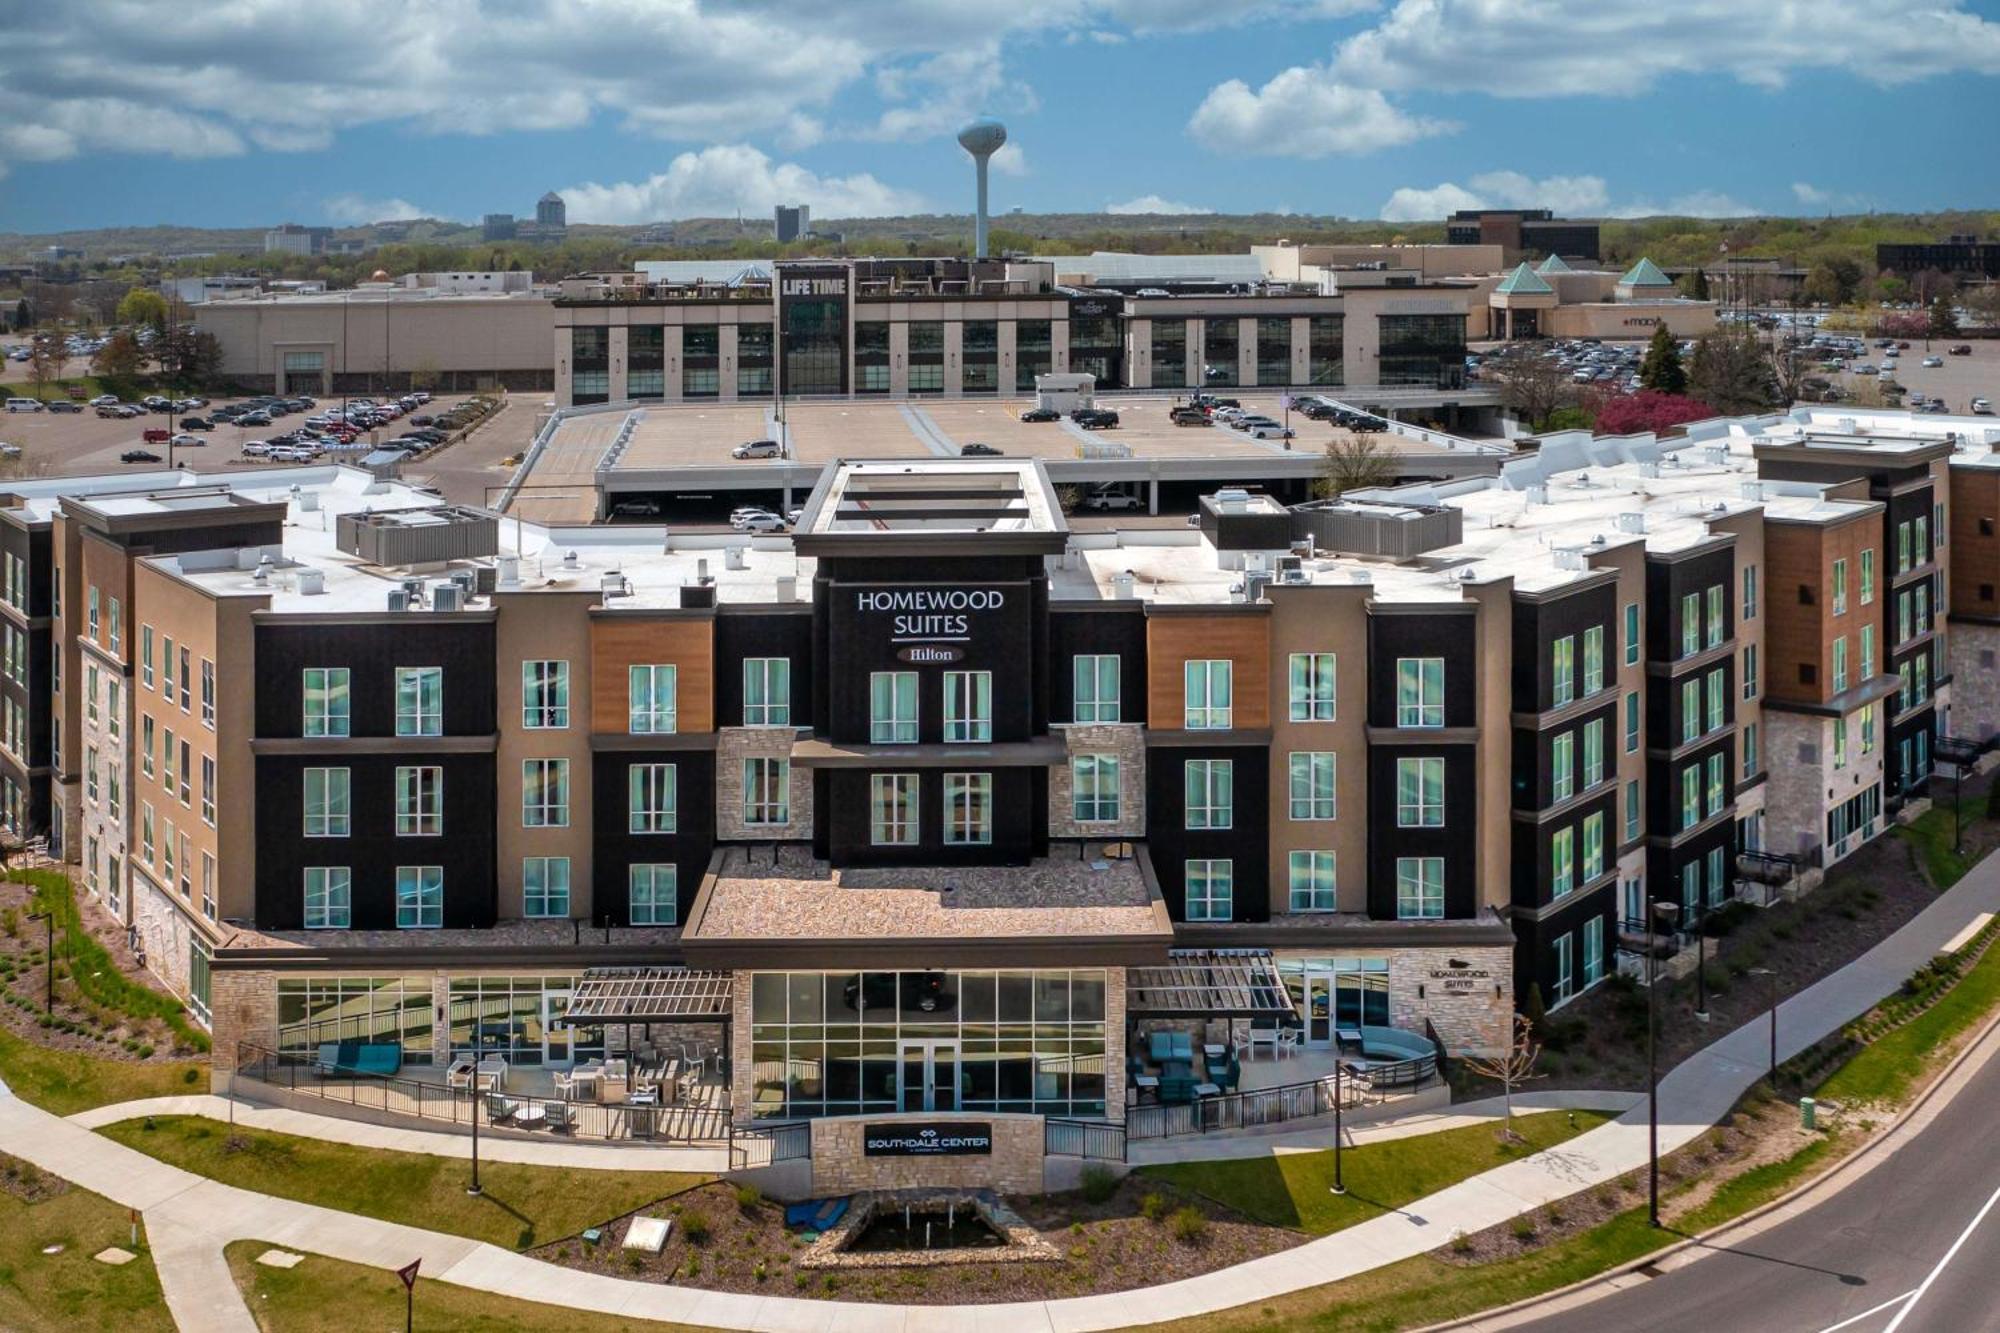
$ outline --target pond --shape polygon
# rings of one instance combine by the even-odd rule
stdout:
[[[851,1253],[876,1253],[936,1250],[1002,1249],[1008,1241],[988,1223],[976,1206],[894,1210],[885,1208],[876,1212],[842,1249]]]

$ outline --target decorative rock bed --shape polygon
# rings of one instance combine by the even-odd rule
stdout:
[[[856,1196],[846,1215],[796,1257],[798,1269],[867,1269],[976,1264],[1004,1264],[1061,1260],[1061,1252],[990,1191],[915,1189],[866,1193]],[[928,1214],[970,1210],[1001,1239],[996,1247],[883,1250],[862,1252],[851,1248],[874,1220],[909,1208]]]

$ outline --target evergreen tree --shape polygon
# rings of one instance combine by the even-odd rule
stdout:
[[[1960,333],[1952,298],[1949,294],[1941,292],[1931,301],[1928,318],[1929,337],[1950,337]]]
[[[1682,362],[1677,341],[1662,323],[1655,330],[1639,372],[1640,382],[1643,388],[1669,394],[1679,395],[1685,392],[1687,385],[1687,374]]]
[[[17,303],[14,313],[14,327],[17,331],[29,328],[33,322],[32,309],[24,296]]]
[[[1701,266],[1696,265],[1689,280],[1688,292],[1690,299],[1705,301],[1712,299],[1705,271]]]

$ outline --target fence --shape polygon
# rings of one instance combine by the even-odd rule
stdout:
[[[294,1094],[365,1109],[470,1128],[475,1115],[485,1127],[520,1130],[544,1130],[583,1139],[703,1146],[730,1146],[738,1136],[726,1105],[648,1105],[578,1101],[456,1088],[404,1076],[343,1072],[323,1075],[313,1057],[285,1055],[258,1045],[239,1043],[236,1075]]]
[[[1125,1128],[1126,1139],[1147,1139],[1259,1127],[1333,1114],[1336,1076],[1328,1075],[1307,1081],[1265,1089],[1221,1093],[1182,1104],[1143,1105],[1128,1109]],[[1381,1104],[1394,1095],[1422,1090],[1437,1079],[1437,1057],[1423,1056],[1412,1060],[1372,1066],[1363,1074],[1341,1075],[1338,1081],[1342,1109]]]
[[[765,1165],[794,1160],[808,1160],[811,1156],[811,1129],[809,1121],[759,1123],[735,1130],[733,1152],[741,1161],[732,1160],[732,1165]]]
[[[1048,1118],[1045,1122],[1045,1154],[1053,1156],[1068,1156],[1100,1160],[1123,1161],[1126,1155],[1127,1129],[1120,1124]]]

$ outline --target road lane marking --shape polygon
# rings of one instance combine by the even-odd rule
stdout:
[[[1908,1302],[1883,1333],[1895,1333],[1932,1284],[2000,1200],[2000,1186],[1994,1192],[1945,1253],[1910,1296]]]
[[[1834,1333],[1895,1306],[1909,1301],[1916,1293],[1914,1289],[1867,1310],[1843,1320],[1820,1331],[1820,1333]]]

